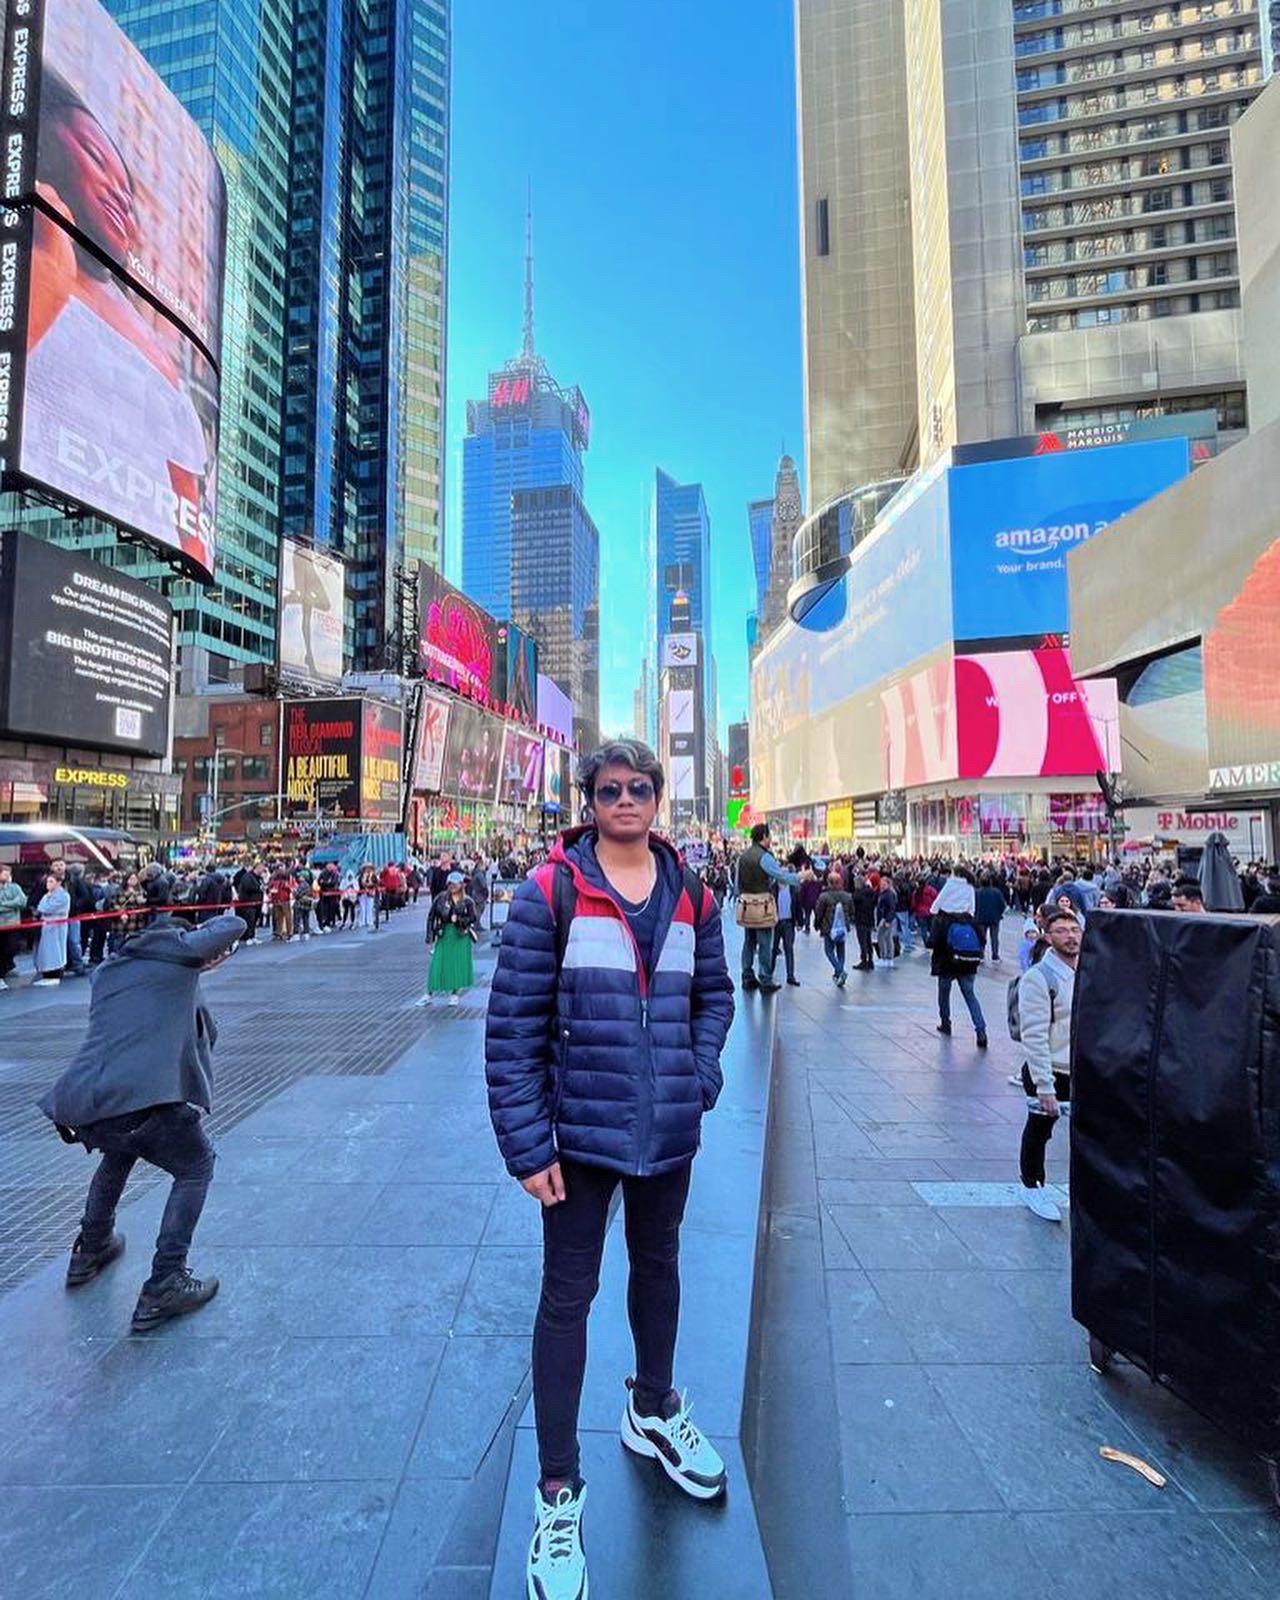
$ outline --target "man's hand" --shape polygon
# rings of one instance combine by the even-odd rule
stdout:
[[[1059,1103],[1055,1093],[1039,1093],[1039,1113],[1053,1120],[1059,1119],[1061,1113]]]
[[[560,1166],[558,1161],[542,1172],[531,1177],[521,1180],[522,1186],[527,1192],[539,1201],[544,1208],[549,1208],[565,1200],[565,1190]]]

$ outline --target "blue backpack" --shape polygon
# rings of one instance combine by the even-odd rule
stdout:
[[[981,965],[983,949],[981,937],[972,921],[954,921],[947,927],[947,949],[954,967],[963,971],[976,971]]]

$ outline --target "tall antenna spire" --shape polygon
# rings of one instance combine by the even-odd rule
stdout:
[[[532,360],[535,356],[533,223],[531,178],[528,186],[527,209],[525,296],[524,333],[522,353],[525,360]]]

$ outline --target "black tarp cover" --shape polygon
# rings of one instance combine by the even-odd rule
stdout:
[[[1071,1170],[1072,1314],[1089,1330],[1206,1415],[1262,1450],[1280,1449],[1280,919],[1101,910],[1088,919],[1075,993]]]

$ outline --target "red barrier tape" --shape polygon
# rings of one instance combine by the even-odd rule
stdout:
[[[275,904],[297,905],[293,900],[276,902],[266,900],[236,900],[214,904],[189,904],[132,906],[56,918],[38,918],[0,926],[0,934],[99,920],[114,920],[149,917],[163,913],[186,915],[204,911],[227,913],[240,906],[255,906],[268,913]],[[343,890],[315,891],[313,898],[342,898]],[[357,898],[367,898],[387,892],[380,888],[376,890],[360,889]]]

